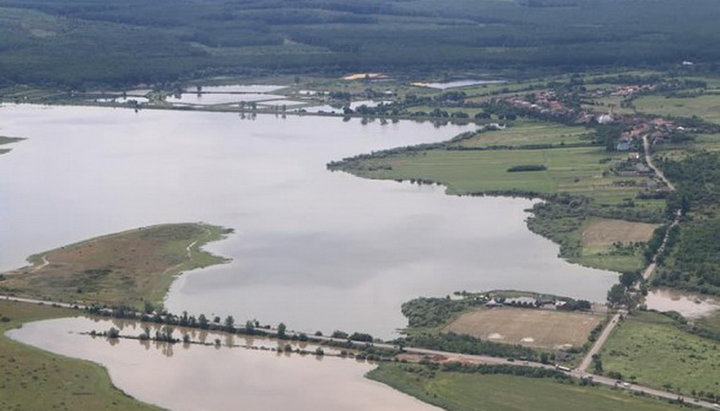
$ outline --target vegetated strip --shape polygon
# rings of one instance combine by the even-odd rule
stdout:
[[[145,305],[156,306],[160,305],[175,276],[182,272],[221,263],[228,260],[203,251],[201,247],[210,242],[222,239],[233,230],[201,223],[180,223],[150,226],[95,238],[34,255],[27,258],[31,265],[0,275],[0,292],[5,294],[72,303],[110,305],[122,305],[142,309]]]

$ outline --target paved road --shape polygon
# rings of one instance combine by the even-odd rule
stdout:
[[[645,155],[646,162],[649,168],[651,168],[654,172],[667,186],[671,191],[676,191],[675,186],[667,179],[662,171],[657,167],[655,165],[652,157],[650,144],[647,135],[643,135],[643,144]]]
[[[577,369],[579,372],[584,373],[592,363],[594,355],[599,353],[605,343],[619,323],[622,316],[626,314],[626,312],[622,311],[615,314],[610,320],[591,348],[587,353],[580,364]]]

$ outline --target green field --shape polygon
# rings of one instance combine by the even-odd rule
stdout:
[[[720,94],[709,94],[696,97],[680,98],[668,98],[656,95],[644,96],[634,100],[634,104],[638,111],[653,114],[686,117],[698,116],[705,120],[716,123],[720,123]]]
[[[77,315],[74,311],[32,304],[11,302],[0,300],[0,316],[3,320],[0,324],[0,370],[0,410],[153,410],[157,408],[136,401],[113,386],[105,369],[90,362],[57,356],[38,349],[15,342],[4,336],[5,332],[26,322]]]
[[[708,316],[699,318],[700,319],[695,320],[695,325],[700,328],[704,329],[716,334],[716,335],[720,335],[720,311],[716,311],[716,312]]]
[[[611,410],[645,411],[656,410],[673,410],[677,407],[654,400],[635,397],[624,391],[616,391],[606,388],[582,386],[556,382],[550,379],[532,378],[518,376],[470,374],[450,372],[433,372],[417,373],[405,371],[408,366],[399,364],[381,364],[378,368],[368,373],[367,377],[387,384],[394,388],[427,402],[449,410],[498,411],[525,410],[551,411],[572,410],[602,411]]]
[[[552,123],[530,120],[521,120],[514,123],[512,127],[497,131],[484,133],[479,134],[476,138],[463,142],[462,146],[475,147],[498,146],[522,146],[544,144],[560,145],[567,144],[589,143],[589,140],[579,138],[582,136],[592,132],[584,127],[573,127]]]
[[[654,313],[641,313],[627,318],[618,328],[603,348],[601,353],[603,367],[606,372],[613,371],[621,373],[624,379],[633,380],[652,387],[680,392],[684,395],[702,391],[720,396],[720,341],[702,338],[679,329],[670,318]]]
[[[435,150],[415,152],[408,155],[374,159],[365,162],[366,169],[350,169],[353,173],[369,178],[410,180],[415,179],[429,180],[446,185],[448,194],[460,194],[508,191],[512,190],[539,193],[552,193],[561,192],[592,197],[600,203],[616,204],[626,198],[633,198],[640,190],[635,187],[614,186],[612,182],[629,179],[604,175],[610,165],[607,159],[621,159],[627,155],[607,152],[601,147],[570,147],[559,149],[509,150],[475,150],[461,151]],[[547,171],[507,172],[511,166],[528,165],[546,165]],[[640,177],[630,179],[642,181]],[[389,170],[383,166],[391,166]]]

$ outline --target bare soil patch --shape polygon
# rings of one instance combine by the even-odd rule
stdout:
[[[442,332],[453,332],[459,334],[466,334],[479,338],[501,343],[518,344],[531,347],[557,349],[572,346],[581,346],[586,342],[591,331],[603,320],[603,316],[597,314],[539,309],[513,308],[483,308],[465,313],[443,328]]]
[[[617,242],[621,243],[644,242],[648,241],[651,237],[658,225],[652,224],[610,219],[599,219],[589,224],[582,233],[583,246],[608,246]]]

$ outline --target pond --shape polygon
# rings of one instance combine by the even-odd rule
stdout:
[[[507,198],[448,197],[440,186],[366,180],[324,168],[328,161],[379,149],[445,140],[474,127],[451,125],[437,128],[427,122],[364,123],[359,119],[260,116],[243,120],[236,114],[111,108],[8,105],[0,107],[0,135],[28,137],[0,158],[0,219],[4,223],[0,233],[0,271],[22,266],[27,255],[107,233],[161,223],[203,221],[236,229],[229,239],[208,245],[208,250],[233,259],[231,263],[183,274],[173,285],[165,303],[171,311],[234,317],[241,322],[251,318],[273,325],[283,321],[292,329],[308,332],[361,331],[388,338],[407,323],[399,310],[402,303],[418,296],[444,296],[458,290],[521,289],[603,301],[608,287],[618,280],[616,274],[572,265],[557,258],[558,246],[526,229],[524,221],[532,201]]]

